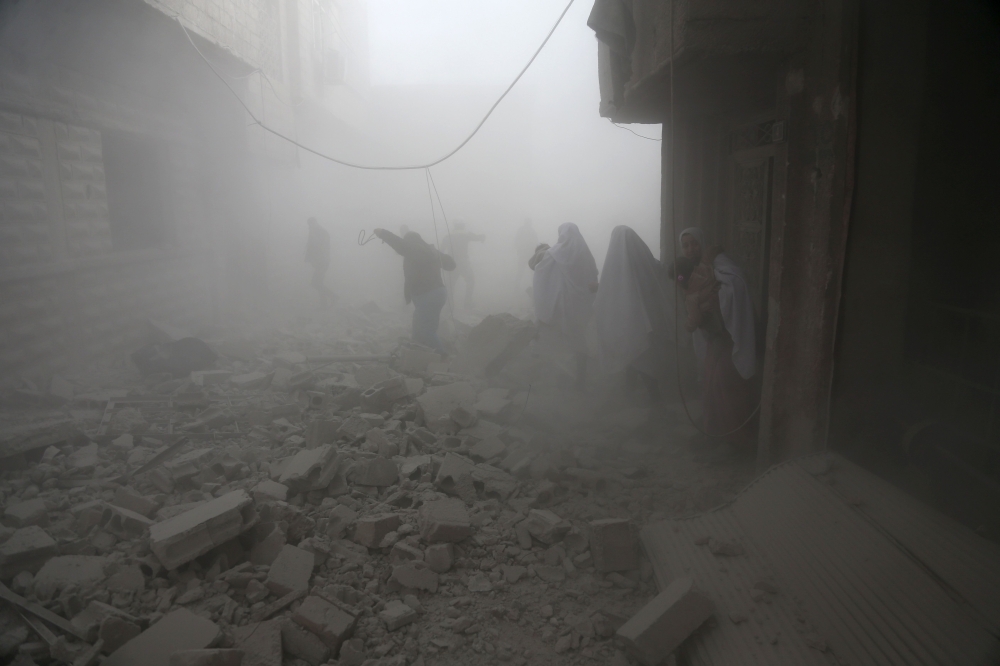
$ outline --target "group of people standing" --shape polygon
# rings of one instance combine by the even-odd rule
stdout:
[[[620,225],[612,231],[609,247],[599,278],[595,260],[577,225],[568,222],[559,227],[556,245],[539,245],[528,264],[534,271],[533,287],[535,310],[542,334],[552,331],[576,354],[577,380],[582,385],[586,376],[588,328],[592,320],[598,358],[605,373],[624,373],[628,386],[643,381],[652,399],[658,401],[662,384],[676,379],[674,344],[677,339],[675,311],[670,305],[671,279],[675,279],[678,299],[684,302],[685,328],[690,332],[702,369],[703,428],[707,434],[743,442],[752,430],[744,426],[754,412],[752,378],[756,370],[754,315],[745,277],[739,267],[719,249],[707,246],[700,228],[688,228],[678,238],[685,255],[668,268],[656,258],[634,230]]]
[[[532,291],[540,338],[548,338],[574,352],[577,382],[581,387],[586,381],[590,331],[592,331],[601,368],[607,374],[624,373],[627,387],[644,384],[652,400],[658,402],[663,385],[676,381],[677,312],[682,306],[685,323],[701,366],[704,429],[707,434],[743,441],[752,430],[745,427],[753,412],[753,378],[757,363],[753,306],[743,272],[720,248],[708,246],[699,228],[684,229],[678,240],[684,255],[667,268],[631,227],[617,226],[613,231],[601,272],[577,224],[561,224],[555,245],[538,244],[526,264],[534,272]],[[412,340],[444,353],[437,331],[448,293],[440,272],[453,270],[465,279],[467,300],[471,298],[473,279],[468,260],[468,243],[485,240],[457,225],[443,246],[453,251],[449,254],[426,242],[419,234],[405,229],[400,236],[380,227],[373,233],[403,257],[405,302],[414,304]],[[306,259],[315,267],[314,284],[326,299],[322,278],[329,261],[329,237],[310,219],[310,243]],[[526,240],[538,242],[529,221],[517,233],[518,255],[526,256]]]

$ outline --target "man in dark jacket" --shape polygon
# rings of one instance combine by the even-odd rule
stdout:
[[[407,303],[413,302],[414,306],[412,340],[443,353],[445,352],[437,334],[440,321],[440,314],[447,299],[447,292],[441,276],[441,270],[453,271],[456,265],[452,257],[441,252],[424,241],[417,232],[409,232],[402,238],[385,229],[374,230],[375,235],[389,245],[403,257],[404,281],[404,297]]]

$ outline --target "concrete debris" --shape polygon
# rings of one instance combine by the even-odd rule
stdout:
[[[74,428],[62,425],[34,435],[2,462],[17,461],[0,474],[0,583],[0,597],[16,605],[0,604],[0,662],[51,663],[57,658],[84,666],[225,666],[417,665],[440,663],[607,663],[616,657],[611,641],[628,616],[653,593],[653,577],[641,560],[633,530],[655,508],[689,510],[679,493],[648,472],[646,452],[621,461],[620,429],[603,429],[599,421],[563,435],[540,427],[538,415],[523,411],[529,383],[519,380],[520,351],[534,333],[532,324],[500,315],[483,322],[451,358],[407,344],[391,356],[382,343],[350,342],[344,349],[298,347],[285,338],[261,352],[245,342],[220,345],[217,366],[167,380],[155,376],[96,401],[74,380],[60,400]],[[309,367],[304,359],[336,355],[369,359]],[[718,545],[706,538],[711,554],[734,556],[739,544]],[[763,583],[750,594],[773,595]],[[529,403],[543,398],[536,382]],[[36,631],[14,609],[38,623]],[[641,631],[632,641],[645,646]]]
[[[237,536],[257,522],[258,517],[250,497],[244,490],[235,490],[220,497],[167,520],[154,524],[149,528],[150,548],[166,569],[173,569],[188,562]]]
[[[631,654],[646,666],[656,666],[664,661],[688,636],[713,614],[713,603],[694,588],[691,578],[683,577],[677,579],[617,630],[617,637],[624,643]]]
[[[169,666],[170,656],[178,651],[207,649],[218,643],[222,637],[222,632],[219,626],[207,619],[184,609],[178,609],[169,613],[149,628],[114,651],[104,662],[106,666]]]

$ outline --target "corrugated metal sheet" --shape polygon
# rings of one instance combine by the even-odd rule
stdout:
[[[832,455],[824,460],[813,458],[779,465],[758,478],[729,505],[689,519],[660,522],[643,528],[642,539],[661,587],[679,575],[689,575],[716,602],[716,619],[697,632],[684,646],[691,664],[945,664],[966,665],[995,663],[1000,650],[995,619],[1000,613],[1000,559],[997,548],[950,520],[931,511],[846,460]],[[741,544],[743,555],[713,556],[704,538]],[[754,602],[750,591],[760,580],[773,584],[778,591]],[[746,615],[746,622],[735,622],[730,616]]]

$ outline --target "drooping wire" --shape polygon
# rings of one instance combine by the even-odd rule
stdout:
[[[670,124],[668,138],[669,167],[670,171],[669,182],[671,228],[673,253],[675,267],[678,258],[677,243],[675,192],[675,166],[676,160],[674,90],[674,61],[676,54],[674,47],[674,23],[675,17],[674,8],[676,0],[670,0],[670,48],[669,71],[670,76],[669,91],[669,120]],[[715,439],[724,439],[740,431],[750,423],[761,408],[762,400],[760,400],[745,421],[733,430],[723,434],[709,434],[693,418],[683,390],[681,372],[679,340],[679,282],[674,278],[675,352],[675,365],[678,391],[688,420],[704,436]]]
[[[616,128],[622,129],[631,133],[640,138],[648,140],[657,142],[661,142],[663,139],[652,137],[648,137],[638,133],[634,131],[630,128],[615,122],[612,118],[608,118],[609,122],[611,122]]]
[[[367,239],[365,238],[366,234],[366,229],[360,229],[357,241],[359,246],[363,246],[375,239],[378,237],[374,233],[367,237]]]
[[[178,15],[174,15],[174,19],[181,28],[190,44],[215,75],[229,90],[249,115],[266,131],[297,146],[301,149],[323,159],[348,167],[366,170],[411,170],[424,169],[440,164],[454,155],[471,141],[503,100],[527,71],[546,45],[575,0],[569,1],[542,42],[524,67],[494,103],[468,136],[452,150],[436,160],[424,164],[410,165],[368,165],[351,162],[337,158],[300,143],[292,138],[260,122],[235,90],[197,46]]]
[[[429,167],[425,171],[438,202],[438,206],[441,211],[448,235],[450,253],[454,259],[454,241],[447,218],[446,213],[434,180],[433,175]],[[452,273],[449,276],[449,283],[451,287],[451,298],[449,298],[449,308],[452,320],[455,321],[454,310],[454,277]],[[468,283],[464,286],[468,289]],[[433,200],[432,202],[432,213],[433,211]]]

